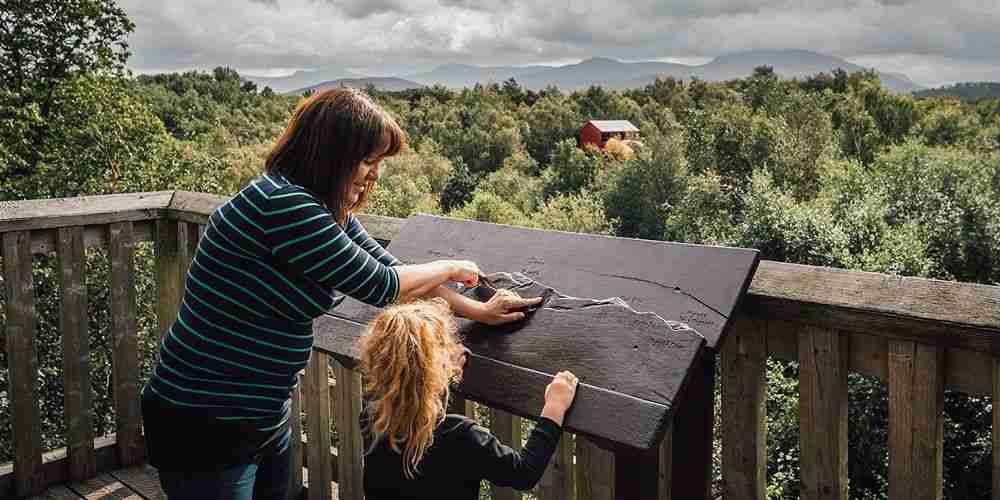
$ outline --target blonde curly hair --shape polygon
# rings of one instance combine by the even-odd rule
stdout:
[[[367,411],[373,447],[384,438],[393,451],[402,454],[405,477],[412,479],[418,472],[418,466],[423,456],[433,443],[435,429],[445,416],[450,385],[461,378],[461,367],[459,363],[464,349],[456,333],[456,326],[448,304],[441,298],[425,301],[419,301],[390,307],[376,317],[360,340],[361,369],[366,375],[364,390],[369,402]]]

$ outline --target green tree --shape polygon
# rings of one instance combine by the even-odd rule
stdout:
[[[653,239],[662,239],[665,231],[665,223],[667,216],[685,193],[688,174],[688,169],[683,135],[679,134],[664,136],[650,136],[644,138],[644,146],[633,159],[625,162],[614,186],[610,187],[605,197],[605,206],[608,217],[619,220],[617,231],[619,236]]]
[[[491,192],[483,191],[477,191],[471,200],[465,205],[449,214],[453,217],[488,222],[526,226],[528,222],[528,217],[512,203]]]
[[[571,139],[575,140],[585,121],[582,116],[576,102],[562,95],[549,95],[540,98],[528,109],[521,121],[522,126],[521,131],[528,152],[540,165],[548,162],[556,145],[562,140]]]
[[[135,28],[124,11],[111,0],[69,0],[53,2],[46,0],[0,0],[0,87],[7,90],[5,107],[37,107],[41,119],[28,123],[25,128],[31,143],[37,146],[50,142],[48,120],[53,113],[58,113],[58,86],[84,74],[121,74],[128,56],[126,36]],[[30,148],[7,174],[13,177],[2,183],[13,182],[18,178],[33,174],[41,155]]]
[[[614,235],[618,221],[607,217],[601,199],[593,193],[585,191],[577,194],[568,194],[556,196],[545,203],[543,207],[531,216],[530,225],[538,228],[582,233]]]
[[[545,198],[558,194],[568,194],[575,193],[591,185],[603,164],[602,153],[598,150],[591,148],[586,151],[576,147],[576,141],[572,139],[564,139],[557,143],[548,164],[548,169],[543,175],[545,182]]]

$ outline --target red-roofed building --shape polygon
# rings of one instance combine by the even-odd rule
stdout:
[[[592,144],[599,148],[603,149],[608,140],[613,138],[624,141],[629,140],[640,140],[639,129],[628,120],[589,120],[581,129],[579,134],[578,145],[583,148],[587,144]]]

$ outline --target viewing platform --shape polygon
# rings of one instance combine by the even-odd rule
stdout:
[[[762,260],[725,341],[704,357],[656,454],[652,499],[710,498],[714,439],[721,439],[721,484],[715,485],[726,499],[764,499],[766,487],[766,363],[769,358],[798,362],[801,499],[846,499],[848,495],[848,373],[858,373],[877,378],[888,387],[889,498],[942,498],[944,390],[1000,398],[1000,287],[922,279],[766,261]],[[153,469],[145,465],[139,406],[140,373],[137,275],[145,264],[155,278],[155,334],[162,335],[174,318],[183,294],[185,276],[205,222],[226,197],[188,192],[166,191],[5,203],[0,206],[2,274],[6,306],[2,344],[7,353],[8,390],[13,436],[13,463],[0,465],[0,498],[162,498]],[[293,399],[293,431],[296,460],[292,480],[295,499],[362,499],[362,445],[357,416],[361,406],[361,376],[328,353],[315,348]],[[52,255],[59,298],[58,318],[46,318],[58,326],[61,338],[65,449],[43,449],[37,354],[37,327],[40,313],[32,273],[37,255]],[[616,489],[616,479],[632,472],[616,466],[615,455],[584,436],[567,433],[535,493],[540,500],[628,498]],[[87,249],[99,249],[109,265],[109,305],[114,435],[94,436],[88,306],[85,265]],[[489,407],[489,426],[505,443],[521,442],[521,417]],[[406,220],[362,215],[358,217],[374,238],[390,244]],[[993,408],[993,499],[1000,499],[1000,412]],[[721,436],[714,435],[715,385],[721,388]],[[152,243],[152,262],[135,259],[138,244]],[[495,487],[491,499],[521,499],[521,493]],[[469,402],[456,406],[470,413],[475,406]]]

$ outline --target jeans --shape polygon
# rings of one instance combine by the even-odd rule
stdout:
[[[257,457],[254,462],[234,466],[215,472],[159,470],[160,483],[169,500],[287,500],[289,491],[292,459],[288,434],[283,443],[273,448],[271,452]]]

